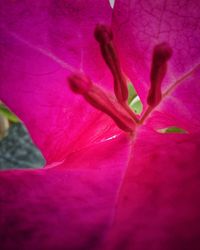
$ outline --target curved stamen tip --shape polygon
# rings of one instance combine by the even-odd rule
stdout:
[[[97,26],[96,26],[94,31],[94,35],[97,41],[102,44],[102,43],[104,44],[109,42],[113,40],[113,34],[111,28],[105,25],[101,24],[97,24]]]
[[[172,49],[168,43],[164,42],[159,44],[154,47],[153,55],[154,59],[155,60],[160,63],[161,63],[165,62],[171,58],[172,54]]]
[[[91,88],[93,85],[91,80],[87,77],[81,74],[75,74],[68,77],[68,79],[69,85],[72,91],[79,94],[84,94],[88,92]]]
[[[119,128],[127,132],[133,132],[135,128],[135,124],[132,118],[124,109],[121,105],[116,102],[103,90],[94,84],[92,82],[89,78],[81,74],[75,74],[68,77],[68,81],[71,89],[74,92],[83,96],[88,103],[89,103],[95,108],[101,111],[111,117]]]
[[[167,42],[163,42],[154,47],[153,54],[151,69],[150,77],[151,85],[148,95],[147,102],[149,106],[154,107],[160,103],[162,97],[161,88],[161,84],[167,72],[167,61],[171,58],[172,54],[172,49]]]

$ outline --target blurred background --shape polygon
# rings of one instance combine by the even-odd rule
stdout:
[[[27,130],[21,121],[0,101],[0,169],[26,168],[41,168],[45,162],[43,156],[34,144]]]

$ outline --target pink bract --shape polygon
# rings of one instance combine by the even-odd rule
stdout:
[[[96,23],[103,22],[110,23],[111,15],[111,9],[108,2],[104,1],[94,4],[94,1],[80,1],[73,3],[75,1],[51,1],[27,1],[13,2],[1,1],[1,52],[1,74],[0,97],[26,124],[35,142],[41,150],[45,157],[48,163],[63,160],[66,156],[67,152],[72,149],[72,144],[77,141],[94,120],[100,115],[96,112],[80,98],[74,95],[69,89],[66,83],[67,76],[72,72],[82,70],[96,81],[106,86],[112,83],[110,75],[101,57],[98,45],[94,39],[93,33]],[[100,130],[106,126],[99,122]],[[88,145],[91,138],[88,135]],[[86,140],[84,144],[86,147]]]
[[[200,249],[200,202],[199,198],[200,182],[200,92],[199,88],[200,70],[200,3],[196,0],[183,1],[175,0],[144,1],[116,0],[113,12],[107,0],[95,1],[90,0],[82,1],[61,0],[55,1],[7,1],[0,0],[0,49],[1,53],[0,68],[0,98],[20,117],[27,127],[34,141],[46,158],[46,168],[39,170],[13,170],[0,172],[0,241],[1,249],[72,249],[143,250]],[[114,35],[114,41],[123,71],[133,84],[144,105],[144,113],[148,108],[146,103],[150,82],[151,57],[154,46],[166,41],[173,49],[173,57],[169,60],[167,74],[162,85],[163,98],[161,102],[150,114],[141,126],[137,126],[133,137],[121,131],[110,118],[93,108],[81,97],[72,93],[67,85],[67,78],[73,73],[83,73],[91,78],[95,83],[108,91],[113,93],[113,80],[111,74],[102,57],[93,33],[96,25],[102,23],[112,27]],[[159,129],[170,127],[175,126],[183,129],[188,133],[182,134],[158,133]]]

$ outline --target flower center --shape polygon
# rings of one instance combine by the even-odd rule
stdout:
[[[92,105],[94,107],[99,110],[108,115],[113,119],[120,129],[121,129],[127,132],[131,132],[133,131],[135,127],[135,123],[134,123],[132,118],[127,114],[126,110],[122,108],[122,107],[113,97],[108,95],[104,90],[97,86],[98,85],[93,84],[91,80],[85,76],[81,74],[74,74],[76,75],[71,75],[68,79],[71,88],[75,93],[83,95],[86,101]]]
[[[114,121],[118,127],[126,132],[133,132],[137,124],[142,124],[146,117],[142,117],[139,119],[137,115],[131,110],[128,104],[128,90],[127,79],[125,76],[121,67],[119,58],[115,47],[113,43],[113,32],[107,25],[98,24],[95,29],[94,36],[100,47],[101,54],[113,77],[114,89],[114,97],[101,88],[93,83],[88,77],[82,74],[77,74],[71,75],[68,79],[69,84],[72,91],[83,96],[88,103],[97,109],[110,116]],[[150,108],[153,108],[158,105],[162,98],[161,88],[161,84],[167,72],[167,62],[172,55],[172,50],[167,43],[161,43],[154,47],[150,76],[150,81],[151,85],[149,90],[147,102]]]

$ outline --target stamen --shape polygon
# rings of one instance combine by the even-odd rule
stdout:
[[[128,97],[128,89],[126,81],[126,79],[123,74],[121,68],[118,56],[113,44],[113,35],[112,30],[108,27],[104,25],[97,25],[94,32],[94,35],[96,39],[99,43],[102,55],[112,74],[114,79],[114,90],[117,100],[121,103],[123,103],[127,101]]]
[[[71,75],[68,79],[69,85],[73,92],[83,95],[83,96],[87,102],[97,109],[105,113],[111,117],[115,122],[119,128],[127,132],[133,132],[135,128],[135,124],[134,122],[124,109],[123,109],[121,105],[114,101],[111,97],[107,95],[107,93],[97,86],[93,84],[91,80],[85,76],[80,74],[74,74],[76,75]]]
[[[75,74],[71,76],[68,79],[70,86],[71,90],[76,93],[83,95],[87,94],[89,92],[93,85],[92,81],[87,77],[85,75],[81,74]]]
[[[148,102],[149,106],[154,107],[159,104],[162,98],[161,88],[161,84],[166,74],[167,70],[167,61],[171,58],[172,54],[172,50],[170,46],[166,43],[162,43],[154,47],[150,76],[151,86],[148,96],[147,101]]]

